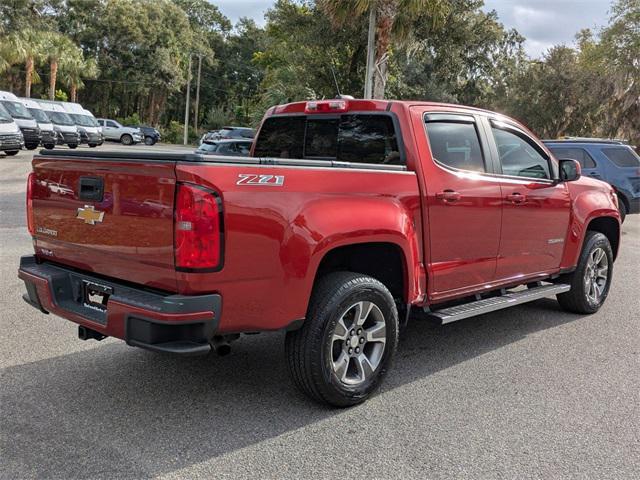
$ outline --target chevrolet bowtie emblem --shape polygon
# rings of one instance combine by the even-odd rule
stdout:
[[[85,205],[85,208],[78,208],[77,214],[76,218],[81,219],[87,224],[94,225],[103,221],[104,213],[100,211],[96,211],[92,205]]]

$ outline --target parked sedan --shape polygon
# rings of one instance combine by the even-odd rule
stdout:
[[[200,147],[194,152],[200,154],[219,155],[240,156],[248,156],[252,145],[252,140],[227,140],[206,141],[199,146]]]
[[[129,127],[139,129],[142,133],[144,137],[144,143],[149,146],[154,145],[160,140],[161,136],[160,132],[155,128],[150,126],[137,125]]]
[[[228,139],[253,139],[255,135],[255,130],[247,127],[240,127],[228,126],[218,130],[210,131],[203,135],[200,140],[200,145],[206,141]]]

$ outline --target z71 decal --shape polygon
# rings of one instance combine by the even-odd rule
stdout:
[[[239,179],[236,184],[239,185],[268,186],[283,186],[285,177],[281,175],[248,174],[239,174],[238,177]]]

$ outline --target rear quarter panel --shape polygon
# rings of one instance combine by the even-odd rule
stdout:
[[[223,299],[220,332],[279,329],[305,316],[317,268],[325,254],[334,248],[350,244],[370,242],[389,242],[398,246],[404,254],[406,266],[406,296],[410,302],[421,294],[414,273],[421,263],[420,231],[420,204],[416,175],[412,172],[392,172],[352,169],[264,166],[254,165],[243,167],[225,165],[182,163],[177,166],[177,181],[195,183],[218,191],[223,198],[225,255],[223,270],[212,273],[178,273],[178,290],[185,294],[219,292]],[[238,185],[239,174],[264,174],[285,176],[283,186]]]

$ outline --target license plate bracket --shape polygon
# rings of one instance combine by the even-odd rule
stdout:
[[[109,286],[98,284],[94,282],[83,280],[82,286],[83,294],[83,302],[84,306],[102,311],[106,311],[108,299],[113,293],[113,288]]]

